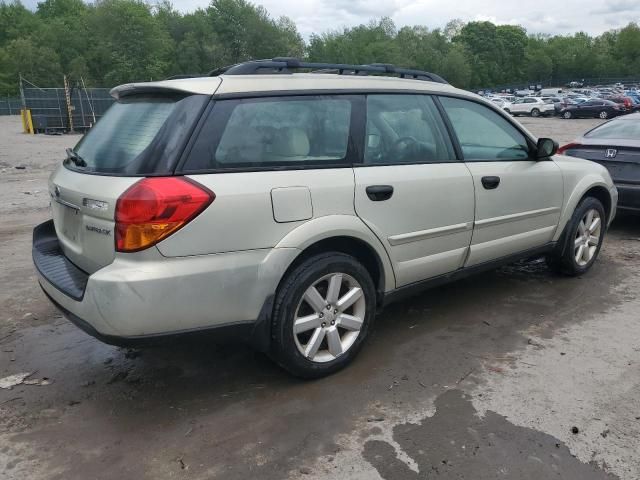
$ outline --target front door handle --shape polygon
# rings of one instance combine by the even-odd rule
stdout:
[[[393,186],[389,185],[374,185],[366,187],[366,193],[370,200],[375,201],[383,201],[387,200],[392,197],[394,190]]]
[[[481,179],[484,188],[488,190],[495,189],[499,186],[500,182],[500,177],[496,176],[486,176]]]

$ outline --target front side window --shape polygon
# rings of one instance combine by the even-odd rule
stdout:
[[[455,154],[442,121],[432,98],[426,95],[382,95],[371,94],[367,96],[367,114],[364,164],[436,163],[455,161]]]
[[[476,102],[448,97],[440,97],[441,102],[451,122],[460,144],[465,161],[489,161],[524,160],[529,158],[529,147],[525,136],[519,131],[506,119],[491,109]]]
[[[186,171],[211,170],[232,168],[318,166],[346,163],[349,140],[352,103],[351,98],[336,96],[306,97],[274,97],[254,99],[224,100],[216,102],[184,167]]]

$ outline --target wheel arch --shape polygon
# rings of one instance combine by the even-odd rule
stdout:
[[[553,240],[562,243],[561,239],[564,238],[565,229],[575,210],[581,201],[585,198],[590,196],[599,200],[605,209],[606,223],[608,225],[611,218],[613,207],[613,200],[608,186],[603,179],[599,178],[594,175],[589,175],[581,180],[571,193],[566,203],[561,216],[558,228]]]
[[[612,210],[612,199],[608,188],[600,185],[597,185],[592,187],[583,194],[578,203],[583,199],[587,197],[593,197],[597,199],[602,203],[605,210],[606,219],[608,224],[611,216]]]
[[[336,251],[350,255],[359,260],[369,272],[376,287],[378,302],[381,302],[385,292],[395,288],[395,278],[390,260],[386,251],[378,239],[359,218],[344,215],[323,217],[306,223],[291,232],[278,243],[277,248],[296,248],[300,252],[288,265],[281,280],[285,278],[289,272],[310,256],[323,252]]]

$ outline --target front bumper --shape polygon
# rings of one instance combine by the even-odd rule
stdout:
[[[52,220],[34,228],[33,257],[40,284],[51,301],[72,321],[88,333],[108,343],[125,344],[166,335],[182,334],[215,328],[235,326],[255,326],[256,321],[271,312],[265,309],[287,267],[300,251],[290,248],[257,250],[196,256],[168,258],[162,256],[156,248],[134,254],[117,254],[113,263],[89,275],[71,264],[58,247]],[[77,274],[75,286],[76,290],[69,291],[69,271]],[[42,245],[48,246],[48,255],[42,254]]]

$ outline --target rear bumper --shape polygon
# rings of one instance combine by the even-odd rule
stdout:
[[[640,185],[624,184],[620,184],[616,184],[618,192],[618,209],[623,210],[640,212]]]
[[[55,246],[57,240],[46,223],[34,229],[34,260],[40,284],[51,301],[74,323],[91,335],[111,344],[139,343],[165,335],[182,335],[217,328],[250,331],[257,329],[256,321],[270,314],[269,303],[286,268],[298,253],[298,249],[270,249],[174,258],[163,257],[156,248],[144,252],[117,255],[113,263],[89,275],[81,271],[85,285],[81,295],[71,295],[67,287],[69,277],[61,274],[53,275],[57,271],[65,271],[61,265],[74,267]],[[48,244],[49,257],[36,253],[36,245]]]

